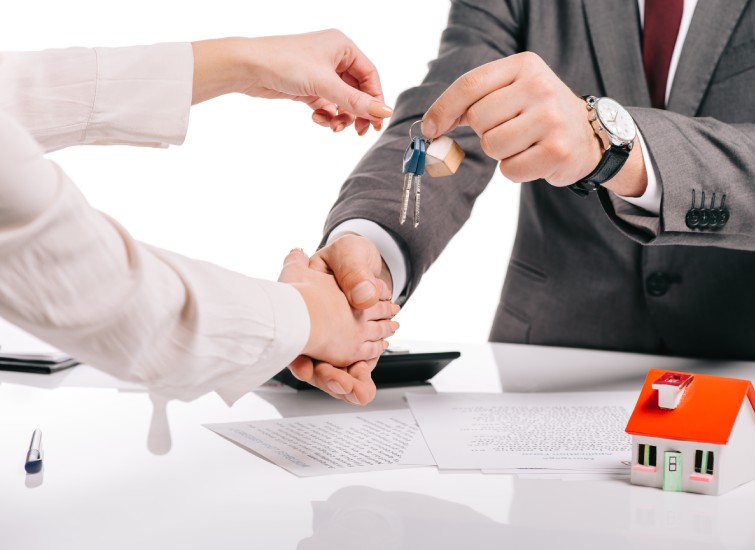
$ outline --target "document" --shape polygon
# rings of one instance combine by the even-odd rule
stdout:
[[[407,400],[439,469],[477,469],[492,473],[546,473],[542,469],[568,471],[583,474],[588,470],[594,473],[627,469],[631,451],[631,438],[624,430],[637,394],[630,392],[595,392],[589,393],[485,394],[407,394]]]
[[[235,423],[211,424],[205,427],[261,456],[296,475],[303,477],[339,473],[372,471],[435,464],[410,411],[404,409],[398,410],[364,412]]]
[[[630,476],[629,468],[623,467],[620,469],[594,470],[561,470],[539,469],[515,469],[493,470],[482,470],[482,474],[502,474],[515,475],[521,479],[534,479],[587,480],[626,479]]]

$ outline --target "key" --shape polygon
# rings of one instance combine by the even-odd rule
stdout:
[[[418,227],[420,220],[420,206],[421,184],[421,175],[417,175],[414,179],[415,179],[415,198],[414,221],[414,228]]]
[[[414,228],[418,227],[420,220],[421,179],[426,170],[430,176],[435,178],[454,175],[464,157],[464,152],[454,140],[447,136],[442,136],[434,140],[412,136],[412,128],[422,122],[419,120],[412,123],[409,129],[409,134],[411,141],[404,155],[402,171],[404,175],[404,180],[400,212],[400,223],[405,224],[411,199],[412,189],[414,189]]]
[[[420,208],[421,182],[422,176],[425,172],[427,139],[418,138],[420,142],[420,155],[417,163],[417,167],[413,177],[415,190],[414,218],[413,223],[414,228],[418,227],[420,220]]]
[[[404,224],[406,220],[409,203],[410,199],[413,180],[413,173],[405,173],[404,178],[403,192],[402,197],[400,213],[400,224]]]
[[[419,203],[421,191],[421,176],[424,174],[427,143],[425,139],[418,137],[414,137],[405,152],[404,157],[402,170],[404,174],[404,182],[400,213],[400,224],[405,223],[408,211],[412,188],[415,190],[414,227],[417,227],[419,223]]]

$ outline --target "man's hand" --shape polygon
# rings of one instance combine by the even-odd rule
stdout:
[[[307,382],[334,397],[356,405],[365,405],[373,400],[376,394],[376,387],[371,377],[371,373],[377,362],[378,358],[367,361],[360,361],[346,368],[335,367],[328,363],[315,361],[305,356],[298,356],[289,367],[294,376],[303,381]]]
[[[378,130],[382,127],[383,119],[392,115],[392,109],[385,105],[378,72],[372,63],[348,37],[336,30],[326,30],[307,34],[253,38],[228,38],[193,42],[195,62],[193,96],[192,105],[224,93],[239,92],[256,97],[289,99],[304,102],[313,110],[312,120],[337,132],[354,123],[358,135],[364,135],[371,124]]]
[[[377,358],[388,345],[386,338],[394,334],[399,324],[389,319],[399,311],[399,307],[387,300],[380,300],[372,306],[361,310],[353,310],[338,285],[334,276],[309,268],[309,257],[299,249],[295,249],[287,257],[278,281],[291,284],[300,292],[307,306],[310,319],[310,335],[307,343],[301,353],[339,367],[346,367],[359,361]]]
[[[376,305],[390,300],[392,293],[392,282],[390,274],[374,244],[366,238],[349,233],[339,235],[314,255],[310,261],[310,267],[322,273],[334,276],[341,290],[355,311],[368,311]],[[371,378],[371,373],[377,362],[377,358],[357,362],[345,368],[339,368],[328,362],[314,360],[302,354],[289,367],[294,376],[309,383],[336,398],[341,399],[353,404],[363,405],[369,403],[376,395],[376,387]],[[397,311],[398,306],[394,305],[392,312]]]
[[[326,273],[333,274],[340,287],[352,306],[357,309],[364,309],[372,307],[380,300],[390,300],[392,293],[392,281],[390,273],[382,259],[380,253],[372,242],[361,236],[350,233],[342,233],[312,256],[310,265],[313,269]]]
[[[469,125],[480,138],[483,151],[489,156],[500,161],[500,171],[509,179],[516,182],[532,181],[541,178],[556,186],[565,186],[573,183],[591,172],[600,161],[601,149],[588,119],[585,102],[571,91],[536,54],[525,51],[481,66],[463,75],[446,90],[428,110],[423,120],[422,131],[429,138],[440,136],[458,125]]]
[[[589,121],[585,102],[571,91],[539,56],[530,52],[524,52],[485,64],[461,76],[435,101],[423,118],[422,131],[426,137],[435,138],[460,125],[469,125],[480,138],[482,149],[489,156],[500,161],[500,170],[510,181],[521,182],[544,179],[556,187],[569,186],[592,172],[601,160],[603,150]],[[633,149],[627,162],[619,173],[604,185],[623,196],[640,196],[645,191],[647,180],[641,149],[638,143]]]

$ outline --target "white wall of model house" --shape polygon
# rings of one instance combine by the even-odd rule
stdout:
[[[740,485],[755,479],[755,412],[748,399],[744,399],[727,444],[721,445],[654,437],[640,436],[632,436],[632,457],[631,482],[638,485],[662,488],[664,476],[664,452],[671,451],[682,453],[682,487],[684,491],[712,495],[722,494]],[[695,475],[695,453],[699,450],[713,452],[714,458],[713,473],[709,481],[700,481],[690,480],[691,476]],[[640,463],[639,448],[641,444],[656,446],[656,464],[654,472],[636,468]]]
[[[749,400],[745,398],[730,436],[729,442],[722,457],[719,484],[719,495],[743,484],[755,479],[755,411]]]

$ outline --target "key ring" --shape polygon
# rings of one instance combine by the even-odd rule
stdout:
[[[416,121],[411,124],[409,130],[409,135],[411,141],[413,139],[412,132],[414,126],[422,122],[422,119]],[[423,135],[423,138],[426,142],[428,146],[433,140],[430,138],[425,138]]]

